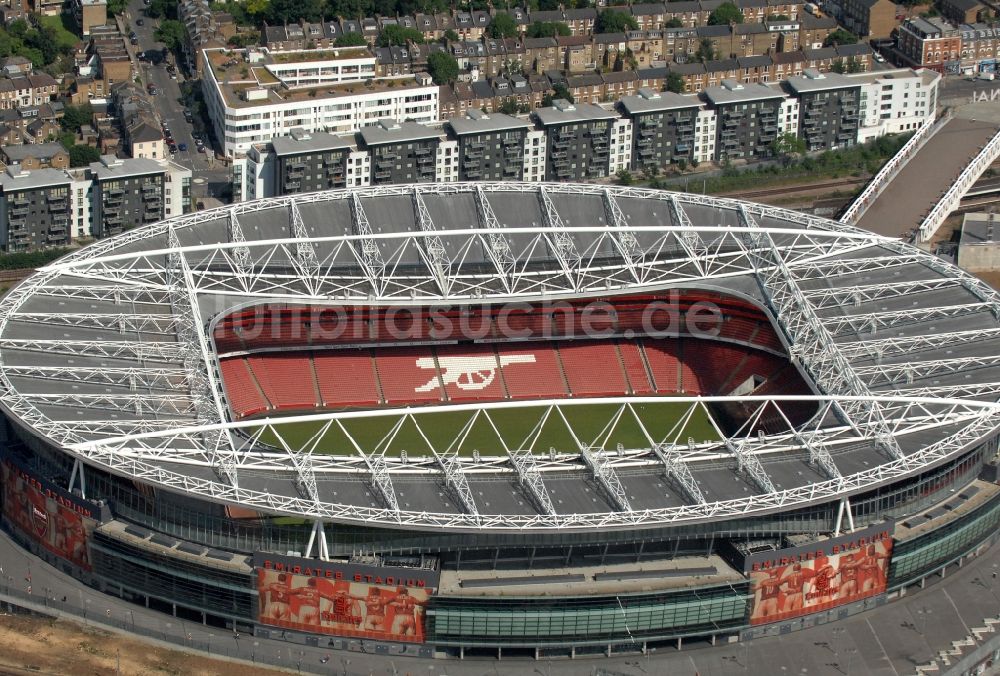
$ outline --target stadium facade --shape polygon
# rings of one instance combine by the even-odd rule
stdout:
[[[320,192],[238,204],[144,226],[73,253],[17,285],[0,303],[0,397],[6,420],[3,453],[3,524],[27,549],[107,593],[205,623],[316,645],[367,641],[398,653],[597,654],[781,632],[871,609],[992,541],[1000,517],[995,402],[1000,385],[1000,304],[994,290],[935,256],[840,223],[739,201],[629,188],[563,184],[459,183]]]

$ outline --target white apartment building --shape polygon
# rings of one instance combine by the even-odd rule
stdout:
[[[374,77],[375,58],[366,49],[347,48],[271,53],[261,50],[205,49],[203,53],[205,68],[202,84],[207,110],[226,157],[234,159],[244,154],[255,144],[288,134],[294,129],[344,134],[377,123],[380,119],[405,120],[426,123],[438,121],[438,89],[426,74],[378,79]]]
[[[937,89],[942,77],[939,73],[926,69],[915,70],[902,69],[898,70],[856,74],[846,76],[861,82],[860,105],[861,122],[858,142],[863,143],[887,134],[911,132],[920,127],[925,121],[936,118]]]

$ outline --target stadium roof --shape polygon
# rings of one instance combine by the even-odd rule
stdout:
[[[830,220],[739,201],[634,188],[563,184],[452,184],[321,192],[243,203],[171,219],[97,242],[46,267],[10,291],[0,302],[0,401],[14,420],[83,462],[198,498],[327,521],[395,527],[528,531],[643,528],[734,518],[839,500],[926,470],[981,442],[997,431],[995,403],[1000,389],[1000,309],[995,291],[952,265],[912,247]],[[213,320],[237,308],[262,303],[429,304],[599,296],[669,288],[715,290],[754,301],[773,318],[795,362],[814,388],[820,412],[802,427],[769,437],[737,433],[697,445],[670,434],[639,448],[608,449],[582,438],[575,450],[511,448],[500,457],[468,458],[455,455],[448,444],[398,459],[362,440],[338,455],[314,452],[317,440],[290,444],[280,432],[303,421],[333,426],[354,420],[431,425],[420,409],[352,411],[230,422],[208,328]],[[543,409],[558,417],[574,406],[608,405],[627,415],[662,398],[619,397],[607,399],[516,401],[429,407],[489,418],[506,409]],[[757,415],[803,397],[671,397],[694,412],[714,402],[741,402]]]

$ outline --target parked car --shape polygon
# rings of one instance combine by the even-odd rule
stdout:
[[[130,43],[134,46],[139,44],[138,38],[134,37],[133,37],[131,38],[130,39]]]
[[[197,149],[199,153],[207,153],[207,148],[203,145],[198,145]]]
[[[177,145],[177,149],[181,152],[186,152],[188,148],[187,149],[187,144],[182,142]]]
[[[144,25],[144,21],[142,18],[138,18],[135,20],[135,24],[138,26],[142,26]]]

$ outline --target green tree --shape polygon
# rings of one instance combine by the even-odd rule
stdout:
[[[16,19],[8,26],[7,31],[13,36],[17,38],[23,39],[29,29],[29,27],[26,21],[22,19]]]
[[[718,25],[743,24],[743,16],[741,11],[733,2],[725,2],[714,9],[710,15],[708,21],[708,25]]]
[[[227,41],[227,45],[236,48],[243,48],[259,44],[260,40],[260,33],[256,31],[250,31],[245,33],[238,33],[231,36]]]
[[[785,14],[768,14],[767,17],[767,21],[775,22],[790,21],[790,17]]]
[[[664,28],[679,28],[683,27],[683,23],[678,17],[673,17],[664,23]]]
[[[454,57],[444,52],[436,52],[428,56],[427,64],[429,72],[436,84],[441,85],[452,82],[457,78],[459,71],[458,63]]]
[[[97,148],[87,145],[81,145],[77,144],[69,148],[70,164],[71,167],[83,167],[100,160],[100,152]]]
[[[711,39],[707,38],[702,38],[694,55],[697,60],[703,63],[707,61],[715,60],[718,56],[715,50]]]
[[[594,29],[594,33],[621,33],[638,29],[638,24],[636,20],[632,15],[619,11],[608,9],[601,12],[596,19]]]
[[[571,103],[574,103],[574,98],[566,86],[562,83],[553,84],[554,99],[563,99]]]
[[[453,42],[457,42],[460,40],[460,36],[452,29],[448,29],[443,36],[446,41]]]
[[[303,19],[309,22],[317,22],[323,19],[325,6],[323,0],[271,0],[268,15],[269,22],[276,25],[292,23],[296,23]]]
[[[488,28],[487,32],[490,37],[497,39],[515,38],[518,34],[518,28],[513,18],[509,14],[502,12],[498,12],[493,18]]]
[[[326,7],[326,15],[333,17],[340,16],[340,17],[357,19],[374,14],[374,2],[371,0],[328,0]],[[442,10],[436,9],[432,10],[428,9],[427,11],[434,13]],[[414,12],[423,10],[415,8]]]
[[[409,41],[416,43],[424,43],[423,34],[418,30],[395,25],[387,25],[380,34],[378,40],[378,45],[384,47],[405,45]]]
[[[789,163],[794,155],[800,155],[806,152],[806,142],[791,132],[784,132],[777,137],[770,145],[771,154],[775,157],[781,158],[785,164]]]
[[[529,25],[525,37],[534,38],[564,36],[568,36],[572,33],[569,26],[561,22],[534,22]]]
[[[840,28],[838,28],[827,36],[823,43],[825,47],[840,45],[847,45],[856,44],[858,41],[858,37],[852,33]]]
[[[67,105],[64,109],[64,114],[60,121],[63,130],[75,133],[79,131],[80,127],[86,124],[90,124],[93,118],[93,111],[92,107],[88,102],[80,105]]]
[[[247,13],[257,17],[262,17],[267,15],[270,9],[270,5],[269,0],[247,0],[244,6]]]
[[[617,170],[615,175],[617,180],[619,184],[625,186],[629,186],[633,184],[634,180],[633,176],[630,171],[624,168]]]
[[[367,45],[367,43],[363,35],[359,32],[351,32],[340,35],[335,42],[335,46],[340,47],[350,47]]]
[[[520,111],[521,107],[515,98],[506,98],[502,103],[498,110],[502,113],[509,115],[517,115]]]
[[[186,29],[183,23],[175,20],[163,20],[154,32],[154,37],[165,45],[167,49],[174,51],[178,51],[182,46],[186,37]]]
[[[683,77],[678,73],[669,71],[665,83],[665,91],[681,94],[684,93],[685,87],[685,83]]]
[[[177,19],[177,2],[172,2],[169,0],[152,0],[146,7],[145,12],[147,16],[151,18],[168,19]]]

